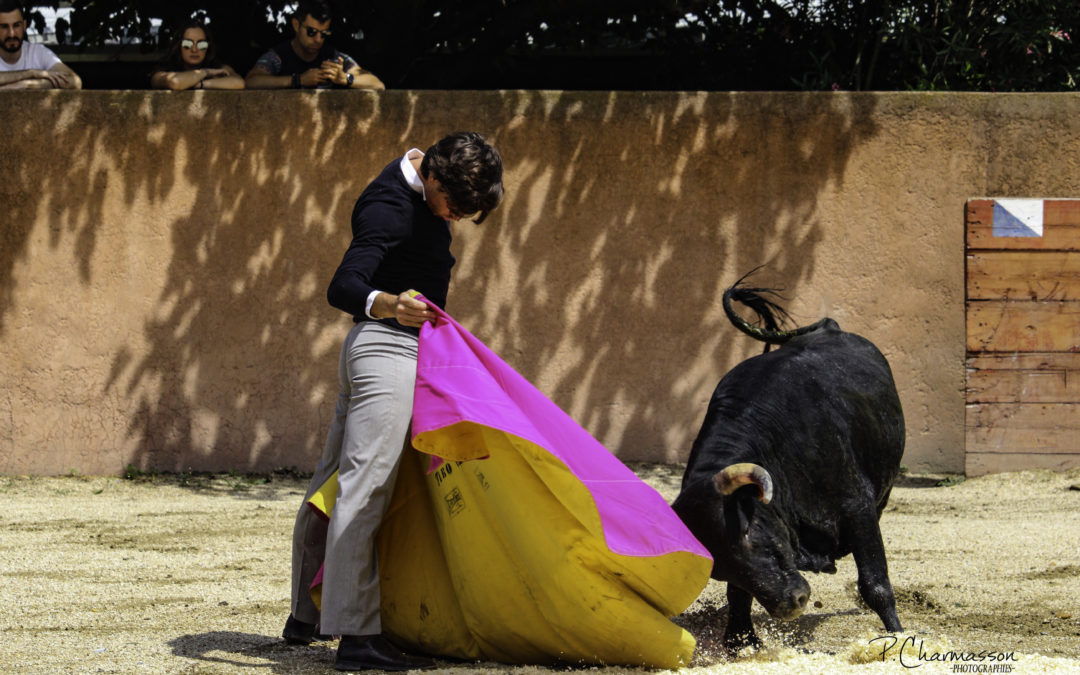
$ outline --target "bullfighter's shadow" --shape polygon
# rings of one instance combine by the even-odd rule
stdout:
[[[334,664],[338,641],[315,642],[310,645],[294,645],[286,643],[282,638],[234,631],[213,631],[203,633],[180,636],[168,642],[174,655],[214,664],[222,664],[234,667],[266,669],[274,673],[335,673]],[[481,669],[505,672],[509,668],[504,664],[486,661],[473,661],[436,656],[435,659],[440,670],[465,665],[472,670]],[[557,664],[551,670],[571,670],[587,668],[592,666],[576,666],[572,664]]]
[[[203,633],[184,635],[172,639],[168,643],[174,655],[209,663],[239,667],[267,669],[274,673],[317,672],[334,672],[335,643],[314,643],[308,646],[287,645],[282,638],[234,631],[212,631]]]

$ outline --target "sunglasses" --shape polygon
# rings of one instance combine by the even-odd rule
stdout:
[[[183,39],[180,44],[183,49],[190,49],[195,48],[199,51],[206,51],[209,46],[209,42],[205,40],[201,40],[197,42],[190,39]]]
[[[313,38],[318,34],[321,34],[324,39],[329,39],[331,36],[331,31],[327,30],[319,30],[313,27],[304,25],[303,28],[304,28],[308,37]]]

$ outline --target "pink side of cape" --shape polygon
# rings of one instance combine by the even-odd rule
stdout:
[[[590,492],[598,510],[608,548],[617,555],[648,557],[683,551],[711,559],[707,550],[697,541],[659,493],[646,484],[575,421],[447,314],[431,305],[438,314],[436,325],[425,324],[421,330],[412,427],[412,436],[468,421],[512,434],[533,443],[561,461]]]

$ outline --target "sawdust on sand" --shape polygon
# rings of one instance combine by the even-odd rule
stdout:
[[[289,545],[293,519],[306,485],[303,477],[285,471],[268,476],[186,475],[118,477],[0,477],[0,490],[5,506],[0,516],[0,671],[14,673],[331,673],[336,642],[300,647],[286,645],[278,636],[288,611]],[[754,620],[767,647],[729,661],[718,649],[726,614],[723,583],[711,582],[698,600],[675,621],[696,635],[699,650],[686,673],[902,673],[918,666],[920,673],[973,672],[1080,673],[1080,470],[1062,473],[1024,472],[957,481],[938,476],[903,476],[881,522],[904,635],[886,636],[876,615],[861,604],[855,586],[856,571],[850,557],[840,561],[836,575],[807,575],[812,588],[811,610],[792,622],[773,621],[755,604]],[[634,471],[671,501],[677,493],[682,467],[635,463]],[[447,662],[440,669],[457,675],[498,672],[545,673],[566,668]],[[588,666],[587,670],[608,673],[649,672],[633,668]]]

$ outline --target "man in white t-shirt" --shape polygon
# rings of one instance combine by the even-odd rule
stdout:
[[[46,89],[50,88],[81,89],[81,79],[48,48],[40,44],[26,42],[26,23],[24,11],[16,0],[0,0],[0,89]]]

